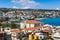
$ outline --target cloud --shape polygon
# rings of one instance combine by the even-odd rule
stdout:
[[[13,6],[13,8],[18,8],[15,6]]]
[[[40,6],[40,3],[37,2],[33,0],[12,0],[13,3],[16,3],[22,6],[21,8],[26,8],[24,9],[29,8],[33,8],[37,6],[37,7]]]
[[[56,8],[56,10],[60,10],[60,8]]]
[[[31,8],[27,6],[22,8],[26,9]]]

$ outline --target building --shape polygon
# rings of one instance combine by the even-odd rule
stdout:
[[[56,33],[54,33],[53,38],[55,40],[60,40],[60,29],[56,30]]]
[[[40,18],[49,17],[60,17],[60,10],[56,10],[46,9],[18,9],[6,8],[0,8],[0,12],[2,12],[0,14],[3,13],[3,18],[5,14],[6,15],[9,17],[10,18],[16,18],[16,17],[20,18],[22,16],[27,16],[32,15],[29,17],[34,16],[35,18],[39,18],[42,17]],[[8,14],[9,15],[7,15],[7,14]]]
[[[11,28],[9,27],[5,27],[4,30],[5,33],[10,34],[11,34]]]
[[[21,30],[17,29],[12,29],[11,32],[11,36],[12,40],[20,40],[20,34]]]
[[[0,32],[0,40],[4,40],[4,32]]]
[[[43,25],[43,23],[35,21],[36,20],[30,19],[25,21],[24,21],[20,23],[20,28],[22,29],[27,28],[38,27]]]

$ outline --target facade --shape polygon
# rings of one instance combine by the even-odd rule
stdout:
[[[0,32],[0,40],[4,40],[4,33],[2,32]]]
[[[4,8],[0,8],[0,12],[5,13],[3,15],[3,17],[9,16],[7,17],[12,18],[16,18],[17,19],[22,17],[20,16],[26,16],[28,19],[27,15],[28,16],[31,18],[31,16],[37,18],[50,17],[60,17],[60,10],[55,10],[43,9],[16,9]],[[2,11],[2,9],[3,9],[3,10]],[[0,13],[0,14],[1,14],[2,13]]]
[[[29,20],[27,20],[20,23],[20,27],[21,29],[28,28],[36,27],[41,26],[44,24],[42,23],[34,21],[36,20],[31,19]]]
[[[57,31],[56,29],[56,33],[53,35],[54,40],[60,40],[60,29],[59,29]]]
[[[11,32],[11,39],[14,40],[20,40],[20,30],[18,29],[12,29]]]
[[[11,28],[10,27],[6,27],[5,29],[4,27],[4,32],[8,34],[11,34]]]

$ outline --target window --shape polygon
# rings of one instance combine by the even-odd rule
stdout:
[[[35,26],[40,26],[40,24],[35,24]]]

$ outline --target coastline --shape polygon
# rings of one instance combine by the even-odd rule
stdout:
[[[44,18],[35,18],[35,20],[42,20],[46,18]]]

